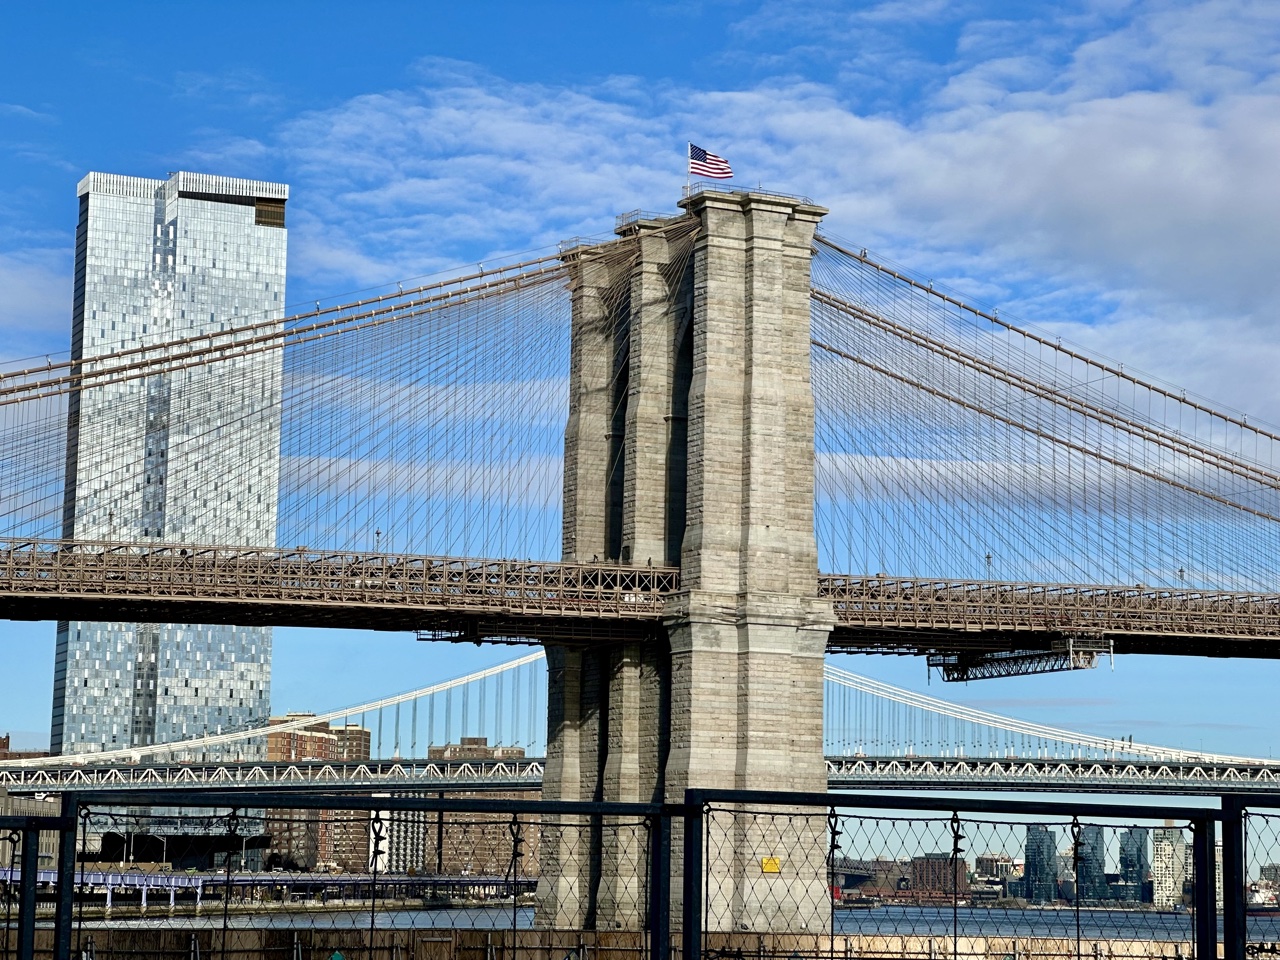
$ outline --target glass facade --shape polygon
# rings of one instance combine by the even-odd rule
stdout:
[[[1042,825],[1029,825],[1027,829],[1024,856],[1024,895],[1027,902],[1043,904],[1055,902],[1058,898],[1058,882],[1056,836],[1053,831]]]
[[[280,439],[281,354],[274,349],[241,357],[79,391],[71,397],[62,534],[69,539],[149,544],[274,546]],[[285,309],[286,185],[181,172],[160,180],[91,173],[80,182],[72,337],[72,358],[90,364],[95,357],[134,347],[168,343],[255,323],[279,322]],[[51,746],[55,753],[71,754],[150,744],[265,724],[269,715],[271,644],[270,628],[165,624],[71,622],[58,625]]]

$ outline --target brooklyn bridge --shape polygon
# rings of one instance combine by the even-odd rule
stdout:
[[[696,186],[673,213],[619,216],[613,235],[348,303],[322,304],[281,321],[246,318],[202,335],[6,371],[0,380],[0,611],[6,618],[313,626],[416,632],[421,638],[544,645],[547,659],[544,797],[551,803],[683,804],[687,795],[784,783],[809,809],[828,789],[825,652],[920,655],[950,681],[1092,667],[1101,655],[1149,654],[1272,658],[1279,654],[1280,434],[1015,324],[818,229],[826,210],[806,198]],[[765,895],[747,877],[781,868],[755,855],[772,826],[737,826],[732,850],[713,868],[672,821],[670,876],[707,867],[728,929],[808,929],[825,907],[822,827],[794,827],[794,875]],[[573,857],[568,840],[543,841],[539,912],[554,927],[637,917],[637,893],[617,879],[640,842],[593,833],[591,857]],[[155,386],[177,383],[212,406],[163,423],[171,452],[186,443],[221,452],[185,474],[163,470],[138,430],[80,430],[81,423],[156,419]],[[275,489],[272,528],[252,543],[200,542],[194,516],[159,509],[162,483],[200,491],[201,511],[232,510]],[[142,526],[103,506],[105,489],[135,497]],[[78,460],[102,466],[68,499],[64,480]],[[278,445],[278,468],[244,452]]]

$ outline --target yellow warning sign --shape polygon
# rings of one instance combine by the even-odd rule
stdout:
[[[776,856],[761,857],[761,869],[763,874],[780,874],[780,858]]]

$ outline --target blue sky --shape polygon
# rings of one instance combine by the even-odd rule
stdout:
[[[825,229],[1078,343],[1266,421],[1280,420],[1276,303],[1280,301],[1280,178],[1280,8],[1246,2],[1001,4],[976,2],[726,3],[441,4],[229,3],[189,11],[140,3],[8,6],[0,24],[0,361],[67,349],[76,181],[89,169],[148,176],[189,169],[290,182],[290,300],[300,303],[611,229],[614,214],[632,209],[672,210],[684,180],[683,145],[689,139],[731,159],[742,183],[807,195],[832,208]],[[1110,671],[943,688],[945,695],[1040,721],[1231,753],[1280,752],[1268,705],[1280,668],[1270,662],[1128,659]],[[505,649],[422,646],[400,636],[282,632],[277,632],[276,709],[326,708],[428,682],[506,657]],[[53,625],[0,624],[0,726],[33,743],[47,736]],[[923,663],[884,657],[842,664],[906,686],[925,682]]]

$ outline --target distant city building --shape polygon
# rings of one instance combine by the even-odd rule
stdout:
[[[1149,851],[1149,828],[1133,827],[1121,832],[1119,838],[1119,862],[1121,883],[1141,885],[1147,880],[1151,870],[1151,863]]]
[[[519,871],[520,876],[536,877],[540,834],[531,817],[481,813],[451,814],[411,811],[384,811],[378,814],[380,822],[370,823],[370,860],[375,840],[381,831],[379,872],[459,876],[506,875],[511,868],[513,844],[512,823],[519,825],[521,839]],[[459,743],[428,748],[428,758],[435,760],[483,760],[524,758],[525,750],[519,747],[489,746],[485,737],[463,737]],[[450,791],[450,798],[518,799],[539,797],[538,791],[462,792]],[[419,791],[400,796],[427,796]]]
[[[487,760],[520,759],[525,757],[525,750],[521,747],[504,747],[498,746],[490,747],[486,737],[461,737],[459,743],[428,748],[428,759],[439,760]]]
[[[967,862],[962,859],[955,859],[948,853],[931,853],[912,858],[910,866],[911,889],[914,894],[966,894],[969,888],[967,873]]]
[[[314,714],[294,712],[281,717],[272,717],[268,722],[269,731],[266,738],[266,752],[268,762],[287,762],[299,760],[330,760],[334,761],[367,760],[371,754],[371,731],[356,724],[334,726],[327,722],[319,722],[297,729],[271,732],[270,728],[316,716]]]
[[[273,546],[275,542],[280,435],[281,353],[268,350],[247,357],[78,390],[69,397],[68,442],[62,537],[70,539],[117,542]],[[78,363],[128,348],[156,345],[284,317],[287,186],[179,171],[164,181],[91,172],[78,185],[80,208],[76,239],[71,357]],[[164,742],[251,727],[266,721],[269,711],[271,636],[270,628],[73,621],[58,624],[52,717],[52,752],[74,754]]]
[[[271,837],[268,864],[293,869],[327,869],[361,873],[368,869],[368,813],[356,811],[284,809],[268,811],[266,832]],[[271,731],[266,735],[267,762],[323,761],[336,762],[368,760],[370,756],[371,735],[369,730],[354,724],[338,726],[319,721],[298,729]],[[269,727],[315,716],[307,713],[291,713],[283,717],[270,718]]]
[[[1109,889],[1105,868],[1105,844],[1103,828],[1097,825],[1085,825],[1080,827],[1078,846],[1076,876],[1076,896],[1082,900],[1103,901],[1109,897]]]
[[[859,870],[867,878],[857,886],[863,896],[876,897],[883,899],[910,898],[911,874],[910,860],[877,858],[873,860],[859,861],[847,860],[846,865],[851,869]]]
[[[977,876],[1007,880],[1015,874],[1015,862],[1007,855],[1002,853],[998,854],[988,853],[976,856],[974,872]]]
[[[1181,828],[1168,826],[1152,830],[1152,859],[1153,905],[1158,909],[1167,910],[1184,904],[1184,892],[1187,882],[1192,879],[1192,852]]]
[[[1112,896],[1116,899],[1138,902],[1147,900],[1149,896],[1149,880],[1151,872],[1151,863],[1149,851],[1149,840],[1150,832],[1149,828],[1133,827],[1122,831],[1119,836],[1119,863],[1120,871],[1116,883],[1112,885]]]
[[[1026,901],[1033,903],[1052,903],[1058,899],[1058,863],[1055,833],[1043,825],[1028,825],[1025,844],[1023,882],[1022,887]]]
[[[42,750],[15,750],[11,748],[11,739],[9,734],[0,735],[0,761],[7,760],[34,759],[49,756],[49,752]]]

